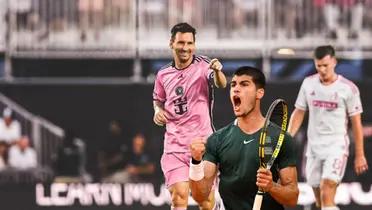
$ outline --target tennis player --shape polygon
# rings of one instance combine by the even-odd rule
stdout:
[[[284,141],[278,157],[275,161],[273,166],[270,170],[259,168],[258,146],[261,128],[263,127],[265,120],[260,110],[260,106],[261,100],[264,95],[265,83],[265,76],[261,71],[255,68],[245,66],[237,69],[231,81],[230,97],[232,104],[234,113],[237,118],[234,122],[217,131],[209,137],[206,146],[201,139],[195,139],[192,143],[190,147],[192,157],[190,169],[190,184],[193,197],[196,200],[204,200],[209,194],[212,188],[213,182],[218,170],[220,173],[219,192],[221,196],[226,210],[248,209],[252,209],[255,197],[258,187],[268,193],[264,194],[261,210],[279,210],[284,209],[283,205],[293,206],[297,204],[299,192],[297,184],[297,180],[296,157],[294,145],[290,135],[285,135]],[[276,129],[279,135],[280,128],[272,126],[268,129]],[[277,139],[277,136],[271,136],[272,139]]]

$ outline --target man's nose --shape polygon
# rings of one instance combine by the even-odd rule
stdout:
[[[184,44],[182,47],[183,50],[186,51],[190,48],[189,47],[187,44]]]
[[[240,92],[240,88],[239,90],[238,86],[237,86],[233,88],[233,92],[235,93],[239,93]]]
[[[318,71],[323,73],[326,69],[325,67],[320,67],[319,66]]]

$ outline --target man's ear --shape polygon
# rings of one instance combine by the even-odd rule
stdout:
[[[334,58],[334,66],[338,65],[337,64],[337,60],[334,56],[333,60]]]
[[[172,43],[173,45],[173,41],[172,37],[169,41],[169,45],[170,49],[173,49]]]
[[[264,91],[265,92],[263,88],[259,88],[257,91],[257,99],[261,99],[264,95]]]

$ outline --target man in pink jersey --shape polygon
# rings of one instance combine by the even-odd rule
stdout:
[[[165,178],[165,183],[171,194],[172,210],[186,210],[188,202],[189,190],[189,162],[191,157],[189,147],[192,140],[199,137],[206,139],[214,130],[212,122],[213,86],[226,88],[226,79],[222,69],[222,64],[216,59],[211,60],[204,56],[199,56],[195,55],[195,29],[187,23],[180,23],[171,28],[171,36],[169,45],[173,55],[173,61],[159,70],[156,77],[153,94],[153,104],[155,113],[153,120],[159,126],[166,125],[166,131],[164,137],[164,152],[161,159],[161,165]],[[213,209],[215,204],[213,192],[208,199],[209,200],[199,203],[200,209],[207,210]]]
[[[308,138],[308,142],[306,154],[307,159],[306,166],[306,174],[307,182],[312,186],[316,200],[316,205],[323,210],[339,210],[334,201],[337,187],[343,178],[349,153],[349,138],[347,132],[348,119],[350,118],[355,141],[355,154],[354,167],[357,174],[361,174],[368,170],[368,165],[365,157],[361,119],[362,107],[359,91],[356,85],[342,76],[335,73],[335,67],[337,63],[335,56],[335,49],[330,45],[317,47],[314,54],[315,56],[314,62],[317,70],[317,74],[305,78],[300,89],[289,124],[288,131],[292,136],[296,134],[302,123],[304,118],[305,112],[309,110],[309,120],[307,134]]]

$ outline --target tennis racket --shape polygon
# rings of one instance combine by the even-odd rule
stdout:
[[[286,102],[282,99],[276,99],[270,106],[265,117],[265,122],[260,134],[259,145],[259,153],[260,167],[270,169],[272,166],[279,153],[285,137],[287,127],[288,113],[288,107]],[[261,208],[264,193],[265,193],[262,189],[258,189],[256,196],[254,201],[253,210],[260,210]],[[274,130],[269,128],[270,125],[276,127],[280,128],[279,136],[278,134],[271,135],[270,130]],[[271,138],[278,135],[277,141]]]

